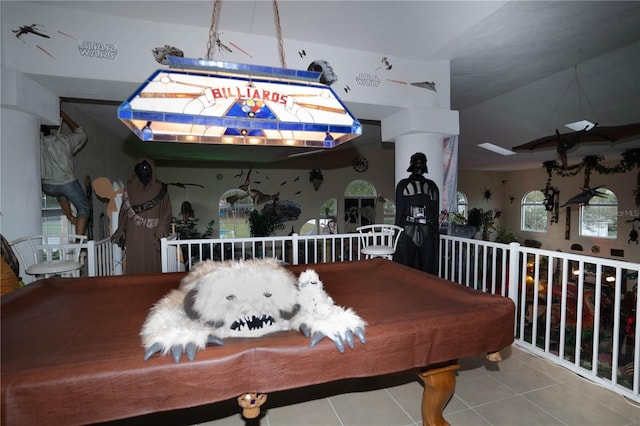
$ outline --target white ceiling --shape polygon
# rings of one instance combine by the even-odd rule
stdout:
[[[540,167],[543,161],[557,159],[555,150],[503,157],[475,146],[488,141],[507,149],[553,133],[557,127],[561,133],[570,131],[561,125],[586,118],[605,126],[640,122],[640,1],[634,1],[357,1],[280,1],[278,5],[284,38],[336,46],[418,60],[449,59],[451,63],[451,108],[460,111],[460,169],[509,170]],[[209,27],[214,1],[46,1],[47,5],[73,8],[82,11],[162,22]],[[276,37],[272,1],[222,1],[217,29]],[[640,137],[622,143],[581,146],[569,154],[569,163],[576,162],[586,155],[600,154],[616,160],[624,149],[640,147]],[[360,144],[379,144],[379,126],[366,124],[364,136],[357,138],[340,149],[355,149]],[[122,132],[123,126],[117,119],[114,106],[83,104],[87,111],[113,118],[114,125]],[[335,161],[339,151],[296,158],[296,164],[305,167],[307,162]],[[259,152],[255,161],[274,161],[288,157],[279,149]],[[246,148],[241,154],[245,161],[249,160]],[[193,156],[207,156],[194,151]]]

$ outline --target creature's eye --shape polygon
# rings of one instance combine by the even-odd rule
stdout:
[[[236,296],[232,294],[233,295],[229,295],[225,298],[230,301],[232,300],[235,300],[236,298]]]
[[[272,296],[272,293],[266,292],[262,294],[264,295],[264,296],[268,298]]]

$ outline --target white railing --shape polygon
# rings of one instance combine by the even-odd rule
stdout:
[[[98,276],[103,276],[118,275],[122,273],[122,269],[117,268],[118,263],[116,260],[116,251],[119,252],[119,247],[113,245],[109,238],[101,240],[90,240],[86,242],[87,253],[86,255],[87,275],[91,277]]]
[[[529,352],[543,357],[630,399],[639,402],[640,348],[638,313],[640,309],[637,287],[640,264],[569,253],[524,247],[517,243],[505,244],[441,235],[439,276],[473,289],[512,298],[516,305],[515,344]],[[162,238],[161,243],[163,273],[189,270],[200,260],[235,260],[259,257],[274,257],[291,264],[337,262],[361,259],[358,234],[346,234],[226,239],[178,240],[174,238]],[[95,245],[105,245],[105,251],[111,243],[104,240]],[[107,259],[106,263],[113,265],[114,259]],[[108,275],[97,271],[95,275]]]
[[[173,238],[161,238],[162,272],[172,272],[189,270],[198,262],[202,260],[214,260],[218,261],[273,257],[290,264],[304,264],[348,261],[360,259],[360,249],[358,241],[358,234],[338,234],[302,236],[295,234],[289,236],[249,238],[219,239],[202,239],[180,240]]]
[[[547,359],[635,401],[639,401],[640,348],[638,313],[640,306],[637,294],[637,287],[640,264],[568,253],[523,247],[516,243],[504,244],[446,236],[441,237],[440,276],[471,288],[510,297],[516,304],[515,343],[524,349]]]

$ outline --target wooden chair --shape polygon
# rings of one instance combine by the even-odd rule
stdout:
[[[54,275],[78,277],[82,266],[81,255],[82,249],[86,247],[87,236],[83,235],[49,234],[45,235],[37,235],[20,238],[12,241],[9,244],[17,255],[24,266],[25,273],[40,278],[46,278]]]
[[[377,257],[383,257],[392,260],[394,254],[400,237],[404,229],[400,226],[388,224],[374,224],[357,227],[356,229],[360,234],[361,249],[360,251],[367,259]]]

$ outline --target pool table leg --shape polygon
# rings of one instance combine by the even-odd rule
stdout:
[[[455,389],[455,372],[460,366],[456,364],[446,366],[427,370],[418,374],[424,384],[424,388],[422,402],[422,420],[424,426],[449,426],[449,424],[443,417],[442,413],[447,403],[453,394]]]

